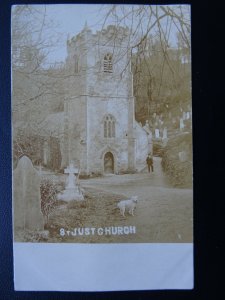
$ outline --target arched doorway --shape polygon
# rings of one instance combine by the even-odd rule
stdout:
[[[111,152],[107,152],[104,157],[104,173],[109,174],[115,173],[114,172],[114,158],[112,153]]]

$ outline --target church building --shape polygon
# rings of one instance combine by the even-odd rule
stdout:
[[[139,171],[145,167],[147,154],[152,150],[151,137],[148,131],[135,121],[135,112],[133,90],[133,79],[131,69],[131,53],[129,47],[129,36],[130,32],[128,28],[121,27],[117,27],[110,25],[105,29],[93,33],[86,24],[79,34],[72,38],[67,40],[67,56],[65,64],[64,96],[64,112],[60,113],[59,122],[63,123],[63,127],[59,136],[61,157],[61,168],[66,167],[72,160],[80,169],[80,174],[86,175],[111,173],[115,174]]]

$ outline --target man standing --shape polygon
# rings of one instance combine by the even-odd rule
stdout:
[[[146,159],[146,162],[148,166],[148,170],[149,174],[151,169],[153,173],[154,170],[153,163],[153,158],[151,154],[152,153],[149,153]]]

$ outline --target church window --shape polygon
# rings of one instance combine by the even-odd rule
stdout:
[[[112,58],[112,54],[108,53],[104,56],[104,63],[103,68],[104,66],[104,72],[108,73],[112,73],[113,71]]]
[[[107,121],[104,121],[104,137],[107,137]]]
[[[115,137],[115,122],[112,122],[112,136]]]
[[[114,138],[115,136],[115,120],[113,116],[111,115],[107,115],[104,119],[104,137],[107,138]]]

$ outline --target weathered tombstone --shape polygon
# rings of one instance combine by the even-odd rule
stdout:
[[[163,130],[163,135],[162,139],[167,139],[167,130],[166,126]]]
[[[13,198],[14,208],[13,212],[14,216],[14,229],[42,230],[44,229],[44,219],[41,210],[40,182],[40,177],[35,169],[32,164],[31,160],[27,156],[23,156],[19,161],[17,167],[14,172],[13,177]]]
[[[182,163],[183,162],[187,161],[187,152],[186,151],[182,151],[178,153],[179,159]]]
[[[160,138],[160,134],[159,129],[155,129],[155,138]]]
[[[48,143],[49,142],[45,141],[43,147],[43,161],[44,165],[47,165],[48,161],[48,150],[49,152],[48,147]]]
[[[67,167],[64,171],[64,173],[69,175],[68,178],[67,182],[66,189],[74,189],[76,186],[75,179],[76,181],[76,176],[73,174],[78,174],[78,169],[74,167],[73,163],[70,163],[69,167]]]
[[[75,168],[72,162],[71,162],[69,166],[64,171],[64,173],[69,175],[66,181],[66,186],[65,190],[57,195],[58,200],[71,201],[75,201],[73,200],[80,201],[84,200],[84,198],[81,190],[77,184],[77,177],[75,176],[78,176],[79,172],[78,168]]]
[[[184,129],[184,125],[183,118],[180,118],[180,130],[182,131]]]

